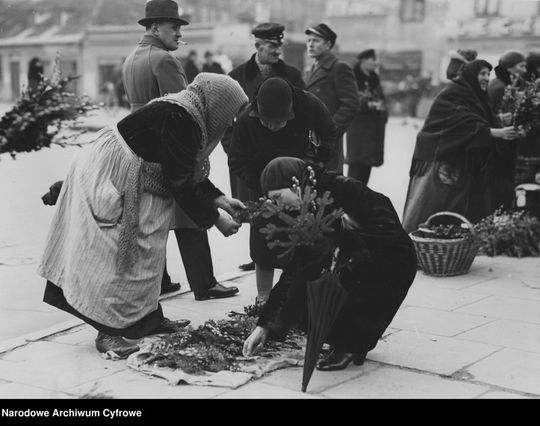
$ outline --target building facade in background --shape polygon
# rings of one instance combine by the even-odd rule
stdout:
[[[336,51],[341,58],[353,64],[358,53],[367,48],[375,48],[380,53],[382,78],[387,93],[399,92],[402,81],[430,75],[435,84],[443,80],[450,49],[473,48],[478,50],[480,56],[495,63],[502,51],[513,48],[525,51],[540,50],[540,1],[528,0],[178,0],[182,12],[192,24],[182,28],[183,38],[189,45],[180,47],[174,54],[183,59],[193,48],[201,54],[208,49],[227,55],[234,65],[245,62],[253,53],[253,39],[249,31],[255,23],[266,21],[281,22],[286,26],[284,60],[302,70],[310,66],[305,53],[305,28],[310,24],[325,22],[338,33]],[[63,74],[81,75],[72,88],[79,94],[85,93],[97,100],[108,82],[117,80],[121,65],[133,45],[137,43],[145,30],[135,22],[143,16],[145,0],[0,0],[0,101],[14,101],[25,87],[28,64],[33,57],[38,57],[45,63],[45,75],[49,75],[55,53],[60,51]]]

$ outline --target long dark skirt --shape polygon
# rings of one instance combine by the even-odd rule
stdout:
[[[79,312],[68,303],[63,293],[62,289],[51,282],[47,281],[43,301],[55,307],[71,314],[77,317],[93,327],[100,332],[110,335],[116,335],[131,339],[138,339],[150,335],[160,324],[164,318],[162,309],[159,303],[158,308],[138,321],[134,324],[126,328],[120,329],[109,327],[99,323],[87,317]]]

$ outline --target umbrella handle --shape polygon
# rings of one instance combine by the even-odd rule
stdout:
[[[337,264],[337,260],[340,252],[340,248],[338,247],[337,247],[334,252],[333,255],[332,263],[331,265],[330,272],[334,272],[335,268]]]

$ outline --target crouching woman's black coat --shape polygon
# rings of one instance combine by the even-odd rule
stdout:
[[[342,285],[348,292],[348,298],[332,328],[326,342],[345,352],[367,352],[373,349],[389,325],[404,299],[414,279],[416,272],[416,255],[412,242],[402,227],[398,217],[389,199],[383,195],[371,190],[358,180],[341,176],[334,172],[324,171],[317,174],[317,188],[320,194],[329,189],[335,202],[332,208],[341,208],[360,225],[355,231],[344,228],[338,220],[331,241],[340,248],[340,259],[345,265],[339,274]],[[305,328],[307,316],[307,282],[319,278],[322,269],[330,265],[333,248],[327,249],[322,244],[312,249],[298,249],[289,265],[284,270],[279,281],[274,287],[258,321],[258,325],[268,328],[270,338],[279,340],[284,339],[288,330],[294,327]]]

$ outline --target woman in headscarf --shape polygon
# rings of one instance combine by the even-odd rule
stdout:
[[[297,247],[291,261],[285,268],[263,309],[256,328],[244,344],[244,353],[248,357],[269,339],[283,340],[290,329],[294,327],[305,328],[307,317],[307,282],[319,278],[325,268],[329,269],[336,246],[340,249],[337,260],[339,279],[348,293],[347,299],[331,329],[326,341],[333,348],[330,354],[319,362],[317,369],[325,371],[345,369],[353,360],[358,366],[363,363],[367,353],[374,348],[402,303],[416,274],[416,255],[412,242],[401,226],[399,219],[389,199],[383,195],[371,190],[358,180],[324,169],[315,169],[315,188],[320,195],[329,190],[334,201],[327,209],[343,209],[344,215],[332,225],[333,232],[317,242],[311,248]],[[264,170],[261,177],[261,188],[271,198],[278,198],[281,203],[292,210],[299,208],[299,195],[291,189],[293,176],[299,179],[302,189],[308,180],[306,165],[300,158],[281,157],[271,161]]]
[[[498,153],[506,150],[506,145],[515,143],[516,133],[513,127],[500,128],[491,111],[486,91],[492,66],[484,60],[475,60],[465,65],[460,76],[453,81],[436,97],[423,127],[418,135],[410,171],[410,179],[403,218],[404,229],[408,232],[413,231],[432,214],[441,211],[453,211],[463,215],[473,223],[492,213],[500,204],[502,198],[512,197],[513,189],[509,172],[512,166],[504,163]]]
[[[451,81],[458,77],[461,73],[464,65],[476,59],[477,55],[477,51],[472,49],[459,49],[456,51],[452,51],[449,53],[450,59],[446,72],[446,76],[449,81]]]
[[[209,164],[208,158],[235,116],[248,100],[240,85],[230,77],[204,73],[198,75],[186,90],[157,99],[113,125],[100,131],[91,145],[77,154],[71,164],[60,193],[38,273],[47,280],[44,301],[80,318],[98,330],[96,345],[99,352],[113,351],[123,357],[139,349],[124,338],[137,339],[151,334],[175,332],[190,321],[173,322],[165,318],[158,300],[166,246],[175,201],[200,228],[209,228],[214,225],[226,236],[236,233],[240,225],[230,215],[246,207],[239,201],[227,197],[208,180]]]
[[[499,63],[494,69],[496,77],[490,81],[488,88],[488,95],[490,104],[494,113],[499,113],[499,108],[507,87],[511,85],[518,87],[523,86],[523,78],[527,70],[526,65],[526,60],[525,56],[522,52],[514,50],[504,52],[499,59]]]

